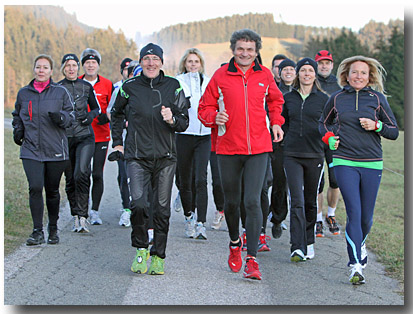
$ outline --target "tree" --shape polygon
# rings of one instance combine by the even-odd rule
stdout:
[[[385,89],[388,96],[388,101],[396,118],[399,128],[404,130],[404,34],[400,32],[399,28],[395,26],[392,31],[391,37],[387,43],[382,39],[377,42],[376,49],[377,53],[374,57],[381,63],[386,70],[387,74],[385,85]]]

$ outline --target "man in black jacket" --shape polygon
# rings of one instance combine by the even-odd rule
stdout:
[[[149,256],[148,226],[150,202],[153,202],[154,243],[150,250],[151,262],[149,269],[149,274],[156,275],[164,274],[164,263],[167,238],[169,227],[171,193],[176,163],[175,132],[181,132],[187,129],[189,122],[188,113],[189,101],[185,96],[179,82],[175,79],[164,75],[161,69],[163,62],[163,49],[157,45],[151,43],[142,48],[140,55],[140,64],[143,70],[141,75],[132,78],[124,82],[119,92],[111,112],[113,148],[120,158],[125,158],[127,162],[127,171],[131,200],[132,246],[137,248],[137,253],[131,267],[132,272],[144,274],[147,270],[147,260]],[[123,125],[125,117],[128,122],[128,126],[124,151],[122,135]],[[151,183],[153,190],[153,200],[149,199],[149,187]]]
[[[329,186],[327,192],[328,211],[325,218],[327,224],[331,233],[335,235],[340,234],[340,230],[335,219],[335,211],[339,199],[340,193],[332,166],[332,152],[326,145],[324,148],[325,154],[325,158],[328,168]],[[326,50],[321,50],[314,56],[318,66],[318,72],[317,77],[323,90],[330,96],[334,92],[341,89],[337,82],[336,76],[332,74],[332,71],[334,66],[332,54]],[[323,206],[324,200],[323,193],[325,178],[324,180],[324,172],[319,186],[318,203],[318,209],[316,227],[316,237],[324,237],[323,224]]]

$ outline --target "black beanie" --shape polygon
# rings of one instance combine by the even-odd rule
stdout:
[[[65,54],[62,59],[62,67],[66,62],[66,61],[70,60],[74,60],[79,66],[79,61],[78,57],[74,54],[72,53],[68,53],[70,54]]]
[[[313,67],[316,74],[317,74],[317,62],[314,60],[310,58],[306,57],[298,61],[296,68],[296,70],[297,76],[300,69],[303,65],[309,65]]]
[[[296,64],[293,60],[286,58],[288,59],[285,59],[280,63],[278,67],[279,67],[279,74],[281,74],[281,72],[285,67],[290,66],[294,68],[296,68]]]
[[[120,69],[121,74],[122,74],[124,69],[126,68],[124,67],[127,67],[131,61],[134,61],[130,58],[126,58],[122,60],[124,61],[121,62]]]
[[[140,53],[140,57],[139,62],[141,62],[142,58],[147,55],[155,55],[159,57],[163,64],[163,51],[161,47],[155,44],[151,43],[150,43],[141,49]]]
[[[86,48],[82,53],[80,58],[81,58],[82,67],[86,61],[89,60],[96,60],[99,65],[100,65],[101,61],[101,57],[100,53],[96,50],[91,48]]]

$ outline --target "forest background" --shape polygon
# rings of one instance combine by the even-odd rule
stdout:
[[[327,28],[288,24],[275,22],[273,14],[254,14],[236,15],[183,24],[172,25],[143,38],[127,39],[121,31],[116,32],[112,29],[98,29],[78,22],[75,15],[67,14],[62,7],[49,5],[21,6],[4,6],[4,107],[9,110],[13,107],[18,90],[27,84],[33,77],[32,69],[34,57],[41,53],[50,54],[55,61],[53,80],[57,81],[63,78],[59,70],[62,56],[70,52],[80,55],[85,48],[90,47],[98,50],[102,56],[100,74],[114,82],[121,79],[119,68],[121,60],[126,57],[138,59],[140,47],[151,41],[162,46],[164,50],[164,72],[173,76],[177,74],[179,60],[186,48],[197,47],[203,52],[206,62],[206,72],[210,77],[222,62],[228,62],[232,55],[229,46],[229,39],[233,31],[243,28],[249,28],[259,33],[263,40],[262,58],[264,66],[271,67],[271,60],[275,54],[282,53],[295,61],[307,56],[314,58],[316,52],[325,48],[333,53],[335,67],[332,73],[335,73],[338,65],[346,57],[361,54],[378,59],[387,71],[385,86],[389,101],[400,128],[404,130],[404,20],[390,20],[388,24],[378,23],[372,20],[357,32],[344,28]]]

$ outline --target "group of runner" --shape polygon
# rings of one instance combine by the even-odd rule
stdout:
[[[305,57],[295,62],[282,55],[274,56],[271,70],[262,65],[259,53],[262,46],[261,36],[247,28],[232,33],[230,44],[233,57],[216,71],[210,79],[205,73],[205,62],[201,52],[194,48],[188,49],[182,57],[176,79],[163,73],[163,48],[151,42],[140,50],[139,61],[126,58],[121,63],[122,81],[115,84],[98,74],[102,58],[96,49],[86,48],[79,58],[71,52],[62,58],[61,71],[65,78],[57,83],[52,82],[53,60],[48,55],[39,55],[34,62],[34,79],[19,91],[13,113],[14,142],[21,146],[21,157],[29,184],[30,206],[34,227],[26,245],[37,245],[45,242],[43,230],[43,187],[46,192],[46,203],[49,218],[47,243],[54,244],[59,242],[57,223],[60,199],[59,184],[62,173],[66,178],[66,189],[73,218],[73,232],[89,232],[88,224],[102,224],[99,208],[103,190],[103,170],[111,135],[114,149],[107,159],[118,162],[118,181],[123,207],[119,224],[126,227],[132,226],[131,241],[137,252],[130,269],[135,273],[164,274],[171,205],[172,186],[175,178],[184,215],[186,237],[206,240],[207,182],[207,164],[211,164],[216,212],[212,227],[218,230],[225,219],[230,239],[228,265],[232,272],[239,272],[244,264],[243,276],[250,279],[262,280],[256,252],[270,250],[265,233],[268,212],[271,220],[273,237],[278,239],[286,228],[284,223],[290,206],[290,257],[292,262],[301,262],[315,257],[314,240],[323,236],[323,216],[319,200],[323,190],[324,159],[328,163],[329,174],[328,207],[325,219],[332,234],[339,234],[340,230],[335,220],[335,210],[341,190],[347,213],[346,238],[351,271],[350,283],[358,284],[366,282],[362,270],[367,264],[366,239],[372,225],[374,208],[383,166],[380,138],[397,139],[398,131],[396,121],[384,94],[383,81],[384,70],[377,60],[362,56],[349,57],[340,63],[336,77],[332,75],[333,57],[328,50],[320,50],[314,58]],[[89,192],[91,184],[92,205],[89,212]],[[248,251],[244,263],[241,256],[242,249]],[[80,62],[86,74],[79,77]],[[270,198],[267,192],[271,184],[273,188]],[[148,270],[147,260],[152,257]],[[240,220],[244,231],[240,233]]]

